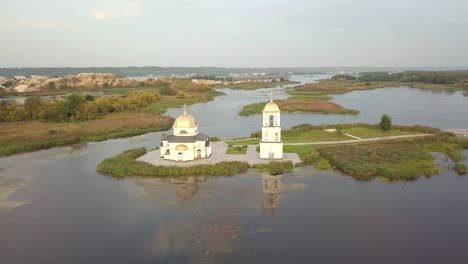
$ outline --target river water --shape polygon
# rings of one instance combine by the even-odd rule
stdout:
[[[191,177],[180,179],[157,179],[132,177],[120,179],[100,175],[94,170],[101,160],[129,148],[142,147],[153,148],[158,145],[162,133],[149,133],[136,137],[64,147],[0,158],[0,263],[272,263],[468,263],[468,227],[468,179],[442,167],[440,175],[406,183],[390,183],[379,180],[360,182],[332,170],[321,172],[305,165],[279,177],[269,176],[253,170],[241,175],[226,177]],[[333,100],[345,107],[361,110],[361,114],[356,116],[301,114],[283,114],[282,121],[286,127],[303,123],[369,122],[376,123],[382,113],[390,114],[395,123],[406,124],[416,123],[446,128],[467,127],[468,99],[459,93],[437,93],[408,88],[385,88],[335,96]],[[260,128],[260,116],[242,117],[237,115],[242,105],[268,100],[268,89],[252,91],[223,90],[227,94],[207,103],[189,106],[189,112],[199,120],[201,132],[212,136],[229,137],[247,136]],[[274,99],[283,98],[287,95],[279,87],[274,89]],[[302,77],[294,77],[301,81],[310,81],[328,76]],[[181,109],[170,109],[169,114],[175,117],[181,113]],[[440,165],[447,166],[450,162],[439,160]]]

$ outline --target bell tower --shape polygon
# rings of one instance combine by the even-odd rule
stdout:
[[[263,110],[262,129],[262,138],[260,142],[260,158],[265,159],[283,159],[283,143],[281,137],[281,127],[280,110],[276,103],[271,99],[265,106]]]

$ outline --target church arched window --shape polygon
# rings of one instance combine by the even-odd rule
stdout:
[[[270,127],[273,126],[274,122],[274,117],[275,116],[271,115],[269,117],[269,125]]]
[[[276,131],[275,136],[275,140],[278,141],[278,133]]]

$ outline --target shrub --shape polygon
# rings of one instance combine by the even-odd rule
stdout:
[[[316,151],[311,151],[310,153],[302,157],[302,161],[305,165],[309,165],[314,163],[318,161],[320,156],[320,154]]]
[[[328,160],[324,158],[320,158],[319,162],[315,165],[315,168],[319,170],[323,170],[330,169],[331,167],[331,165]]]
[[[467,174],[467,169],[466,165],[465,165],[461,163],[456,163],[455,165],[455,169],[460,175],[464,175]]]
[[[385,114],[383,116],[382,114],[381,120],[379,124],[380,127],[382,131],[387,131],[391,130],[392,126],[392,124],[391,117]]]

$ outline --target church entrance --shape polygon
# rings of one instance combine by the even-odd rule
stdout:
[[[183,155],[180,151],[178,154],[178,159],[179,161],[183,161]]]
[[[271,128],[274,124],[274,117],[275,116],[271,115],[269,117],[269,125]]]
[[[197,151],[197,158],[201,158],[201,151],[199,148]]]
[[[272,159],[274,158],[274,152],[273,151],[269,151],[269,158]]]

